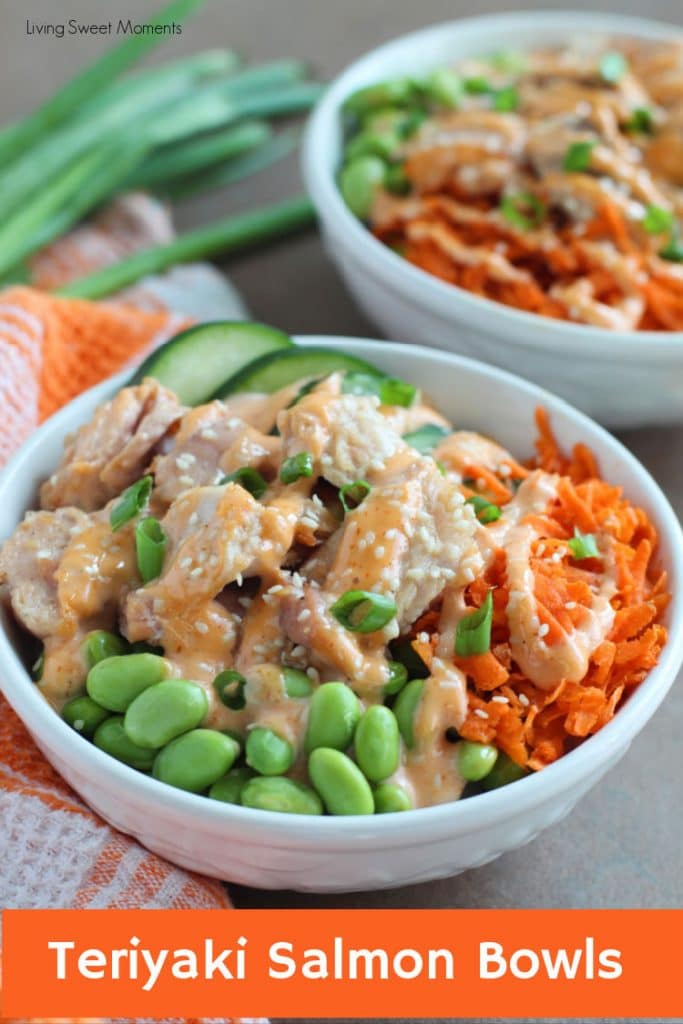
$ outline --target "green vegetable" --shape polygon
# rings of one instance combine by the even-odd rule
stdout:
[[[384,182],[386,170],[386,164],[375,155],[355,158],[342,169],[339,182],[342,195],[348,207],[359,219],[364,220],[368,218],[373,204],[376,191]]]
[[[136,551],[138,570],[142,580],[145,584],[156,578],[161,574],[168,540],[161,525],[155,517],[146,517],[137,524],[135,532]]]
[[[248,732],[245,749],[247,764],[260,774],[266,776],[282,775],[290,769],[294,760],[294,750],[290,743],[270,728],[256,727]]]
[[[308,764],[309,776],[327,811],[333,815],[368,815],[374,813],[374,800],[369,784],[359,768],[352,760],[339,750],[321,747],[316,749],[311,753]]]
[[[156,779],[167,784],[186,791],[200,793],[215,783],[229,770],[239,754],[239,745],[229,736],[215,730],[207,729],[195,729],[174,739],[157,754],[153,767],[153,774]]]
[[[195,405],[208,401],[215,388],[217,379],[225,380],[259,356],[293,347],[291,337],[265,324],[234,321],[216,321],[201,324],[179,333],[155,350],[136,371],[131,383],[139,383],[147,376],[152,377],[176,393],[183,404]]]
[[[81,696],[72,699],[62,708],[62,717],[75,731],[88,738],[92,737],[100,724],[109,717],[110,712],[99,705],[88,696]]]
[[[520,100],[519,94],[516,88],[511,86],[493,91],[493,109],[499,112],[511,112],[518,109]]]
[[[437,424],[425,424],[416,430],[403,435],[403,440],[414,448],[423,455],[428,455],[438,446],[441,441],[450,434],[450,430]]]
[[[600,73],[603,80],[611,84],[617,84],[628,70],[628,63],[624,55],[618,52],[607,52],[601,56],[599,67]]]
[[[241,803],[241,795],[247,783],[253,776],[252,771],[246,766],[239,766],[232,769],[224,776],[213,783],[208,793],[209,798],[227,803],[236,804]]]
[[[345,512],[347,514],[355,510],[371,492],[371,487],[365,480],[361,480],[341,486],[339,493],[339,498]]]
[[[24,120],[9,125],[0,131],[0,160],[4,165],[24,151],[47,132],[52,130],[73,114],[78,113],[84,101],[91,100],[148,51],[160,42],[162,36],[151,33],[126,38],[54,92],[49,99]],[[150,23],[161,26],[183,21],[196,8],[201,5],[202,0],[175,0],[149,19]]]
[[[357,697],[347,685],[341,682],[328,682],[323,684],[314,692],[310,702],[304,748],[307,754],[320,747],[327,747],[344,751],[350,746],[361,714],[361,707]]]
[[[384,81],[358,90],[349,96],[344,103],[344,112],[361,117],[372,111],[385,107],[404,106],[413,102],[417,96],[417,90],[415,84],[407,78]]]
[[[103,630],[90,631],[86,638],[83,647],[84,652],[89,669],[99,662],[108,658],[129,653],[129,646],[125,640],[117,635]]]
[[[398,768],[400,751],[399,730],[395,716],[389,708],[378,704],[370,707],[364,712],[359,721],[355,732],[354,745],[357,763],[367,779],[373,782],[380,782],[392,775]]]
[[[649,204],[646,208],[645,215],[641,223],[644,230],[651,234],[658,234],[671,229],[674,223],[674,216],[673,212],[659,206]]]
[[[477,518],[481,523],[486,524],[497,520],[501,517],[502,513],[501,509],[496,505],[477,495],[466,499],[466,504],[470,504],[474,507]]]
[[[392,405],[409,408],[414,403],[418,390],[415,386],[398,378],[380,376],[375,372],[370,373],[349,371],[344,376],[342,384],[342,393],[361,396],[370,395],[378,396],[382,405]]]
[[[300,452],[295,455],[290,457],[283,461],[280,471],[280,479],[283,484],[292,484],[302,478],[310,478],[313,474],[313,460],[311,454],[307,452]]]
[[[254,467],[245,466],[223,477],[220,482],[221,485],[233,482],[237,484],[249,492],[255,499],[259,500],[265,493],[267,489],[267,483],[261,474]]]
[[[309,226],[315,219],[314,209],[307,197],[299,196],[270,206],[215,222],[211,225],[180,235],[171,242],[139,251],[117,263],[72,282],[56,290],[56,294],[79,298],[98,299],[131,285],[142,277],[160,272],[179,263],[205,259],[218,254],[225,256],[260,242],[272,240]]]
[[[302,346],[261,356],[225,381],[211,397],[215,399],[225,399],[234,394],[252,392],[272,393],[305,378],[318,379],[331,373],[349,370],[358,371],[378,377],[383,375],[367,362],[334,349],[317,348],[312,346]],[[295,398],[300,398],[300,391]]]
[[[588,170],[590,166],[592,151],[597,143],[592,140],[583,140],[571,144],[568,148],[565,155],[563,166],[565,171],[576,172],[580,172]]]
[[[521,74],[527,69],[527,60],[526,56],[523,52],[515,50],[504,50],[493,53],[489,58],[489,62],[494,69],[501,72],[512,74]]]
[[[492,591],[489,590],[483,603],[479,608],[465,616],[459,621],[456,629],[455,646],[455,653],[461,657],[486,653],[490,648],[493,608]]]
[[[130,486],[123,492],[119,501],[112,509],[110,513],[110,523],[112,530],[116,531],[140,513],[146,506],[152,491],[153,481],[152,476],[145,476]]]
[[[351,590],[342,595],[331,607],[330,611],[340,624],[351,632],[370,633],[383,628],[396,615],[396,605],[392,598],[384,595],[362,590]]]
[[[659,252],[659,256],[664,259],[674,262],[683,262],[683,241],[672,235],[669,240]]]
[[[221,703],[232,710],[242,710],[246,705],[246,699],[244,692],[247,682],[246,678],[235,670],[224,670],[217,675],[213,682],[213,687]]]
[[[204,689],[195,682],[179,679],[167,679],[146,689],[131,703],[126,712],[124,722],[125,734],[135,743],[144,748],[158,748],[163,747],[178,736],[199,726],[208,710],[208,700]]]
[[[494,766],[488,774],[484,778],[482,782],[485,789],[490,790],[512,783],[524,777],[527,773],[526,769],[518,765],[513,761],[504,752],[500,751]]]
[[[412,184],[407,175],[403,164],[395,163],[389,166],[386,171],[384,185],[387,190],[393,194],[403,196],[409,194],[412,188]]]
[[[479,782],[492,771],[498,756],[498,750],[494,745],[472,742],[463,740],[458,744],[457,753],[457,763],[460,774],[464,780],[472,782]]]
[[[384,782],[377,786],[373,791],[375,810],[375,814],[392,813],[406,811],[412,809],[412,803],[410,798],[404,789],[398,785]]]
[[[95,702],[111,711],[124,712],[143,691],[167,678],[170,665],[162,658],[154,654],[146,653],[136,653],[122,656],[112,656],[96,662],[88,673],[86,684],[88,694]]]
[[[630,117],[627,121],[625,127],[628,132],[646,134],[652,131],[654,124],[654,118],[651,110],[647,108],[635,108],[632,112]]]
[[[151,771],[157,751],[141,747],[130,740],[125,731],[123,725],[124,720],[122,716],[114,716],[106,719],[97,729],[93,738],[94,745],[116,759],[140,771]]]
[[[318,815],[323,814],[323,808],[319,797],[310,787],[287,777],[259,777],[248,780],[241,793],[241,802],[243,806],[261,810],[293,814]]]
[[[464,88],[467,93],[477,95],[482,95],[491,92],[491,86],[488,80],[482,76],[474,76],[464,79]]]
[[[423,88],[428,99],[447,109],[457,109],[462,101],[463,93],[463,83],[458,74],[450,68],[440,68],[431,73],[426,80]]]
[[[590,558],[599,558],[600,554],[593,534],[582,534],[575,526],[574,537],[568,541],[568,546],[574,559],[579,560]]]
[[[393,657],[405,667],[410,679],[421,679],[426,678],[429,674],[429,670],[412,646],[412,641],[410,637],[401,637],[390,642],[390,649]]]
[[[287,696],[294,699],[304,699],[309,697],[313,691],[313,687],[310,679],[305,672],[289,667],[283,667],[282,674],[283,687]]]
[[[345,150],[344,155],[345,162],[349,163],[360,157],[378,157],[384,161],[388,161],[400,143],[399,135],[394,131],[389,130],[379,131],[366,130],[361,132],[350,141]]]
[[[546,205],[532,193],[519,193],[517,194],[504,196],[500,205],[502,215],[513,225],[524,230],[530,230],[539,226],[542,222],[546,213]]]
[[[393,707],[393,712],[396,718],[400,733],[406,746],[411,750],[415,745],[414,724],[416,712],[424,691],[424,679],[412,679],[400,692]]]
[[[385,685],[383,691],[385,697],[395,695],[401,691],[408,681],[408,670],[404,665],[397,661],[389,661],[389,680]]]

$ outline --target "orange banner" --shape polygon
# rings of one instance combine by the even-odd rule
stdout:
[[[4,911],[2,1014],[7,1017],[97,1017],[262,1016],[343,1018],[440,1017],[635,1017],[662,1020],[683,1014],[680,960],[683,911],[444,910],[440,911],[256,911]]]

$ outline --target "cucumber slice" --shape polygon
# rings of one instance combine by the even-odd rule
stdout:
[[[151,376],[176,393],[182,403],[190,406],[200,404],[209,400],[216,388],[216,382],[232,380],[237,372],[259,357],[289,348],[294,344],[287,334],[263,324],[233,321],[216,321],[201,324],[190,328],[172,338],[153,352],[138,369],[131,383],[139,383],[145,376]]]
[[[246,366],[225,382],[211,397],[215,399],[223,399],[237,393],[252,392],[271,393],[304,378],[320,378],[336,371],[349,371],[360,372],[380,378],[385,375],[365,361],[338,351],[320,348],[294,348],[262,356]]]

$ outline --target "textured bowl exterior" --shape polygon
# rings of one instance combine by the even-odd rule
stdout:
[[[628,34],[645,38],[668,38],[679,31],[673,27],[636,18],[586,13],[530,11],[468,19],[438,25],[395,40],[367,54],[344,71],[329,88],[311,116],[304,141],[302,164],[306,184],[319,216],[328,253],[359,305],[387,336],[401,341],[430,345],[483,360],[522,375],[555,392],[601,422],[614,427],[635,427],[647,424],[669,424],[683,421],[683,332],[616,332],[537,317],[470,294],[413,267],[375,239],[346,207],[334,181],[342,146],[340,109],[345,97],[359,87],[389,77],[419,72],[476,53],[562,41],[584,34]]]
[[[553,766],[512,786],[469,800],[401,814],[364,818],[298,818],[225,805],[167,787],[118,763],[75,734],[44,701],[19,658],[16,633],[4,609],[0,623],[0,680],[5,694],[53,766],[94,810],[116,827],[173,862],[202,873],[261,888],[288,888],[302,891],[333,892],[391,887],[448,876],[481,864],[528,841],[566,815],[581,797],[616,763],[662,701],[683,660],[683,538],[676,517],[659,488],[638,462],[605,431],[555,397],[496,369],[443,352],[394,343],[345,339],[312,338],[301,341],[343,349],[422,386],[441,409],[462,424],[493,435],[523,458],[531,453],[534,408],[542,403],[550,412],[555,430],[564,446],[583,440],[596,451],[606,476],[623,484],[630,498],[646,507],[661,532],[661,559],[669,570],[674,599],[667,613],[671,636],[659,664],[606,728]],[[64,437],[88,418],[122,380],[107,382],[78,398],[39,429],[0,475],[0,539],[9,535],[35,500],[39,483],[51,472],[60,455]]]

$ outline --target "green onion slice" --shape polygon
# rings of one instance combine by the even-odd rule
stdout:
[[[514,87],[510,86],[505,88],[495,90],[493,94],[493,109],[498,112],[512,112],[518,109],[520,100],[518,90]]]
[[[339,498],[344,510],[347,514],[357,508],[371,492],[371,487],[365,480],[360,480],[342,486],[339,492]]]
[[[610,51],[602,55],[599,66],[600,74],[603,80],[611,84],[616,84],[624,75],[628,69],[628,63],[623,54],[615,51]]]
[[[302,478],[310,478],[313,474],[313,460],[311,454],[307,452],[301,452],[288,458],[282,463],[280,471],[280,480],[286,484],[291,484]]]
[[[647,205],[645,215],[641,223],[645,231],[651,234],[659,234],[671,229],[674,221],[674,216],[672,212],[662,207],[655,205]]]
[[[513,49],[494,52],[488,59],[492,67],[501,72],[506,72],[510,74],[521,74],[527,69],[527,59],[524,53]]]
[[[392,598],[369,591],[359,590],[351,590],[342,595],[331,607],[330,611],[339,623],[351,632],[368,633],[382,629],[396,614],[396,605]]]
[[[475,95],[481,95],[491,92],[491,87],[489,81],[483,76],[473,76],[465,79],[463,84],[466,92]]]
[[[664,247],[660,250],[658,255],[662,258],[674,262],[683,262],[683,241],[672,235]]]
[[[414,448],[422,455],[428,455],[437,447],[441,440],[449,435],[451,431],[438,424],[426,424],[415,430],[403,435],[403,440]]]
[[[574,533],[574,537],[568,541],[568,546],[575,560],[600,557],[594,535],[590,534],[582,534],[576,527]]]
[[[531,193],[525,192],[504,196],[500,205],[501,214],[513,225],[524,230],[528,230],[538,227],[544,219],[546,212],[546,206],[540,199]]]
[[[152,476],[145,476],[126,489],[122,494],[119,502],[112,509],[110,513],[110,523],[112,530],[116,531],[140,513],[147,503],[152,490],[153,480]]]
[[[591,140],[583,140],[571,144],[567,149],[564,160],[564,170],[569,171],[579,172],[587,170],[590,166],[592,150],[597,143]]]
[[[242,710],[246,705],[246,699],[244,693],[247,681],[244,676],[234,670],[225,670],[218,674],[213,681],[213,687],[219,699],[224,705],[232,710]]]
[[[282,679],[285,692],[288,697],[302,699],[310,696],[313,688],[310,678],[304,672],[294,668],[285,666],[282,670]]]
[[[479,521],[484,524],[498,520],[502,513],[500,507],[488,501],[480,496],[476,495],[467,499],[465,503],[470,504],[474,507],[476,515]]]
[[[162,527],[158,520],[153,517],[146,517],[137,524],[135,531],[135,539],[138,570],[145,585],[160,575],[162,570],[168,540]]]
[[[379,397],[381,404],[409,407],[414,403],[418,391],[416,387],[398,378],[380,377],[367,373],[351,371],[344,375],[342,386],[342,393],[364,396],[373,395]]]
[[[628,132],[645,134],[652,132],[654,121],[652,111],[648,108],[641,107],[633,110],[630,117],[626,123],[625,127]]]
[[[245,466],[240,468],[232,473],[225,476],[220,480],[220,485],[234,482],[249,492],[257,500],[261,498],[267,489],[267,483],[264,478],[254,467]]]
[[[492,591],[489,590],[485,600],[479,608],[462,618],[457,625],[455,641],[455,653],[462,657],[486,653],[490,648],[493,613],[493,606]]]
[[[389,661],[389,680],[385,685],[383,690],[384,696],[392,696],[398,693],[404,687],[408,680],[408,670],[404,665],[397,661]]]

